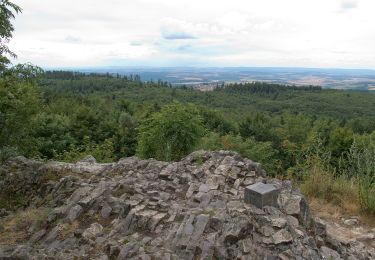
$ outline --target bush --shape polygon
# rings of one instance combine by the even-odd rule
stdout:
[[[99,144],[92,142],[88,136],[85,136],[83,142],[82,146],[77,146],[73,144],[70,146],[68,150],[63,152],[64,153],[57,154],[56,153],[54,157],[58,160],[69,162],[73,162],[82,159],[88,155],[94,156],[97,161],[105,163],[114,161],[114,145],[112,139],[107,139],[103,142]]]
[[[19,155],[19,151],[14,147],[5,146],[5,147],[0,148],[0,163],[5,162],[8,158],[17,156]]]
[[[155,112],[142,121],[139,131],[139,134],[137,152],[142,158],[155,158],[159,160],[178,160],[192,151],[203,133],[203,127],[201,118],[197,110],[191,105],[182,105],[178,103],[173,103],[162,108],[160,112]]]

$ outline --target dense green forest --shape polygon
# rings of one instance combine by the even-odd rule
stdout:
[[[290,167],[296,164],[299,152],[312,141],[314,136],[323,142],[324,147],[332,154],[331,164],[337,166],[342,154],[350,148],[355,139],[369,137],[375,128],[375,112],[372,108],[375,103],[375,95],[369,93],[332,90],[325,90],[318,87],[296,87],[254,82],[250,84],[234,84],[209,92],[202,92],[189,88],[173,88],[165,82],[152,83],[142,82],[138,76],[101,75],[59,71],[54,72],[48,71],[32,81],[15,99],[7,99],[7,112],[16,119],[7,122],[7,127],[2,129],[1,136],[3,158],[8,153],[15,153],[19,152],[28,156],[44,159],[74,160],[90,152],[97,156],[99,160],[106,161],[133,155],[142,150],[138,146],[142,138],[146,138],[141,130],[147,129],[146,125],[155,115],[168,117],[172,112],[165,112],[173,107],[179,111],[192,115],[191,119],[181,119],[190,130],[192,118],[198,131],[191,143],[196,144],[178,156],[160,152],[155,154],[148,152],[148,156],[163,159],[172,158],[176,159],[195,149],[209,147],[228,149],[236,143],[243,145],[246,141],[251,142],[250,149],[264,149],[264,156],[258,151],[255,159],[262,161],[273,174],[285,174]],[[215,139],[229,140],[220,147]],[[162,118],[157,118],[155,124],[162,122]]]
[[[166,82],[142,82],[138,75],[87,74],[65,71],[43,71],[39,68],[26,63],[12,67],[7,56],[14,56],[5,43],[11,38],[13,29],[10,21],[20,9],[6,1],[2,7],[8,16],[1,18],[8,23],[1,23],[1,40],[0,81],[0,160],[4,161],[11,156],[21,155],[46,160],[76,161],[91,153],[98,161],[105,162],[116,160],[123,157],[137,155],[143,158],[155,158],[161,160],[177,160],[197,149],[216,150],[223,149],[236,151],[252,160],[261,162],[271,176],[293,179],[300,183],[305,193],[339,202],[349,196],[358,201],[364,210],[375,212],[375,95],[370,93],[322,89],[316,86],[302,87],[278,85],[257,82],[245,84],[233,84],[208,92],[201,92],[188,87],[174,88]]]
[[[122,157],[135,155],[163,160],[177,160],[194,150],[201,149],[217,150],[222,149],[234,150],[251,159],[262,163],[270,175],[296,179],[303,183],[312,163],[337,176],[353,176],[359,171],[357,162],[364,153],[374,153],[375,123],[375,95],[369,93],[323,89],[319,87],[296,87],[255,82],[247,84],[234,84],[208,92],[203,92],[188,88],[174,88],[165,82],[144,82],[136,75],[125,76],[104,74],[88,74],[64,71],[48,71],[28,81],[3,88],[1,97],[2,125],[0,138],[2,159],[18,154],[36,158],[75,161],[89,154],[104,162],[116,160]],[[373,156],[360,167],[369,178],[373,178],[374,170]]]

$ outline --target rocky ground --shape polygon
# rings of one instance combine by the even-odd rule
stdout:
[[[92,156],[75,164],[53,162],[43,163],[19,157],[10,160],[0,167],[0,233],[0,259],[159,259],[163,260],[176,259],[375,259],[375,251],[371,244],[363,240],[338,237],[328,230],[324,221],[311,215],[305,198],[290,182],[267,178],[260,165],[231,152],[220,151],[216,152],[195,152],[179,162],[170,163],[153,160],[141,160],[135,157],[125,158],[116,163],[98,164]],[[277,207],[266,207],[260,209],[244,202],[244,187],[257,182],[270,183],[281,190]]]

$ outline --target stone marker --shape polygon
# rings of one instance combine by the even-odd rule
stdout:
[[[278,190],[274,185],[270,184],[265,184],[261,182],[258,182],[245,188],[245,193],[244,195],[245,203],[251,204],[257,206],[258,208],[262,208],[265,206],[277,206],[277,200],[279,192],[279,188]]]

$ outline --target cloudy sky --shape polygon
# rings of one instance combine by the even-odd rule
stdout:
[[[29,62],[46,67],[81,66],[226,66],[262,66],[307,67],[375,68],[375,0],[205,0],[46,0],[12,0],[23,8],[23,12],[15,21],[16,32],[10,46],[18,55],[18,62]]]

